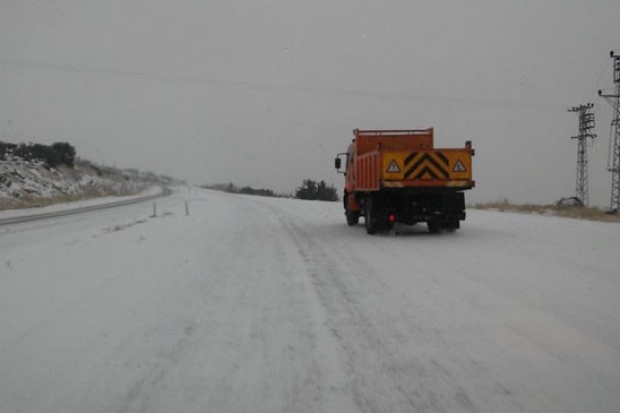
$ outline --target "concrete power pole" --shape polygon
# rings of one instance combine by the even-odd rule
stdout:
[[[575,112],[579,114],[579,130],[578,135],[570,139],[577,139],[578,143],[577,162],[576,187],[576,196],[584,206],[588,206],[588,175],[587,152],[587,138],[596,138],[595,134],[589,133],[593,129],[595,123],[594,114],[589,111],[595,106],[591,103],[571,108],[568,112]]]
[[[610,149],[608,161],[608,169],[612,174],[611,203],[611,210],[616,213],[620,207],[620,56],[612,51],[610,54],[613,62],[613,76],[615,87],[615,94],[603,94],[601,90],[598,91],[599,96],[603,97],[613,107],[614,115],[611,124]]]

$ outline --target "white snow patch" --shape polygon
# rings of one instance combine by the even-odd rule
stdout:
[[[551,217],[472,210],[456,234],[431,235],[422,227],[402,228],[399,234],[368,236],[362,226],[347,227],[340,204],[232,195],[192,188],[158,201],[158,218],[150,218],[151,206],[142,204],[45,221],[8,226],[0,231],[0,378],[1,411],[74,412],[202,412],[206,411],[301,412],[414,411],[445,412],[620,412],[620,264],[620,225]]]

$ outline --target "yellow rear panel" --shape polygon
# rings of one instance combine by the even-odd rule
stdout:
[[[471,181],[472,173],[471,149],[448,149],[383,152],[381,180],[388,186],[393,186],[399,182],[407,186],[462,186]]]

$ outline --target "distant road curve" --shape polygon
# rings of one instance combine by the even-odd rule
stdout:
[[[118,201],[97,205],[81,207],[59,211],[15,217],[0,219],[0,226],[19,223],[29,222],[46,219],[63,216],[73,215],[92,211],[118,207],[144,202],[163,197],[169,196],[172,192],[168,187],[163,188],[161,193],[141,197]]]

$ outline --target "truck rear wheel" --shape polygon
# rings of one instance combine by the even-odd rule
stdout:
[[[453,233],[458,229],[460,228],[460,224],[459,220],[452,220],[447,226],[446,224],[446,228],[445,228],[448,233]]]
[[[375,208],[373,200],[371,196],[366,196],[364,203],[364,209],[365,225],[367,233],[371,235],[377,233],[377,221],[374,210]]]
[[[428,221],[427,224],[429,232],[433,234],[438,233],[440,229],[440,227],[437,222],[432,221]]]
[[[345,198],[345,214],[348,226],[353,226],[358,225],[360,216],[359,212],[355,212],[350,210],[348,198],[349,197]]]
[[[453,220],[451,221],[431,221],[427,222],[428,228],[430,233],[438,233],[444,231],[449,233],[453,233],[460,228],[459,220]]]

